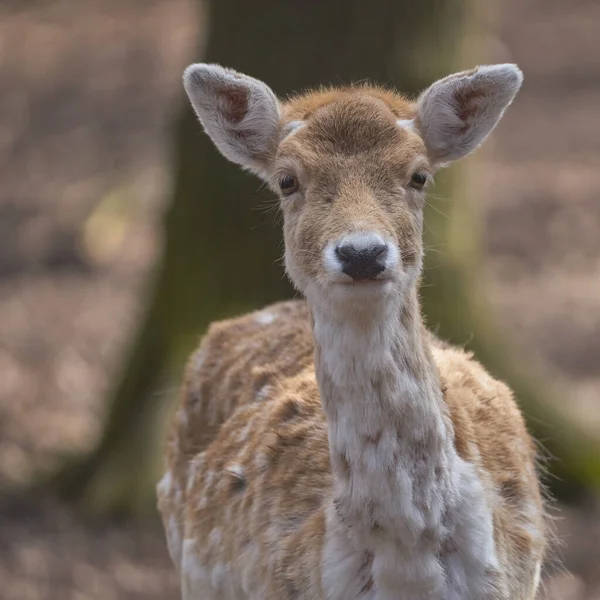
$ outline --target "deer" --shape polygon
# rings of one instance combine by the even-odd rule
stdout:
[[[167,469],[157,486],[157,499],[170,555],[180,576],[182,599],[431,600],[534,600],[547,547],[548,532],[538,450],[509,387],[489,374],[468,350],[442,341],[426,328],[418,299],[423,266],[423,212],[427,191],[437,170],[471,153],[488,137],[522,86],[522,71],[514,64],[484,65],[442,78],[413,100],[391,89],[367,83],[316,89],[281,101],[264,82],[220,65],[198,63],[184,70],[184,87],[202,127],[224,157],[261,178],[278,197],[283,219],[285,273],[304,298],[279,302],[248,314],[213,323],[188,361],[165,449]]]

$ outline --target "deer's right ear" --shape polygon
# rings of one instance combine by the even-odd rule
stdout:
[[[272,90],[263,82],[218,65],[201,63],[188,66],[183,75],[184,87],[195,111],[206,132],[223,155],[228,159],[260,175],[265,173],[270,158],[274,153],[277,144],[280,113],[278,100]]]

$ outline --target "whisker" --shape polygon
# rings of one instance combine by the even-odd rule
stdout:
[[[442,216],[447,219],[448,219],[451,217],[445,213],[438,208],[433,204],[432,203],[427,201],[426,203],[430,208],[434,210]]]

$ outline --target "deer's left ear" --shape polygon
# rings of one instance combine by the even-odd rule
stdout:
[[[516,65],[508,64],[480,66],[473,70],[451,75],[434,83],[422,93],[417,103],[417,115],[415,125],[424,141],[431,161],[438,166],[460,159],[476,149],[485,139],[496,125],[520,88],[523,78],[522,72]]]

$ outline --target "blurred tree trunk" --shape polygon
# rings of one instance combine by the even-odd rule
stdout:
[[[260,207],[265,201],[257,181],[225,161],[214,149],[184,101],[175,131],[174,186],[170,207],[164,218],[165,250],[155,278],[146,317],[142,322],[109,407],[105,429],[96,450],[75,464],[65,466],[55,481],[62,495],[82,503],[88,511],[138,512],[154,506],[154,485],[166,412],[165,395],[157,391],[166,383],[178,379],[182,363],[210,321],[292,295],[277,259],[282,253],[280,229]],[[217,0],[209,5],[207,48],[201,59],[232,67],[267,81],[279,95],[324,83],[347,83],[368,78],[414,94],[436,78],[463,67],[460,58],[468,0],[308,0],[302,3],[295,0]],[[542,439],[554,439],[556,419],[546,413],[536,386],[517,369],[499,344],[479,301],[476,257],[480,251],[472,204],[464,200],[450,203],[431,200],[426,244],[444,248],[442,254],[430,253],[422,299],[430,326],[446,339],[462,344],[472,334],[472,346],[489,369],[515,387],[527,412],[544,420],[548,426],[531,419],[532,430]],[[562,474],[572,474],[569,485],[600,478],[598,464],[584,466],[579,446],[571,453],[553,443],[549,449],[564,460]],[[456,198],[456,170],[445,176],[435,193]]]

